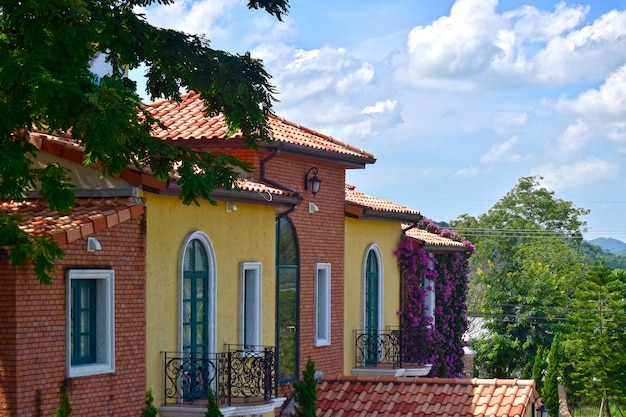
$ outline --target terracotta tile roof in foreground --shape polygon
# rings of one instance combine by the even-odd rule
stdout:
[[[148,105],[149,111],[167,127],[166,131],[157,126],[153,128],[152,135],[159,138],[175,141],[214,141],[218,140],[242,138],[242,134],[239,130],[229,137],[227,127],[221,114],[208,118],[204,113],[205,106],[198,93],[188,92],[181,95],[182,102],[178,103],[171,100],[159,100]],[[359,148],[352,146],[347,143],[279,117],[271,115],[268,120],[273,132],[274,141],[297,145],[307,148],[322,150],[366,159],[374,161],[373,155]]]
[[[466,249],[466,245],[464,243],[456,241],[422,229],[417,228],[413,228],[406,231],[406,236],[422,241],[425,245],[430,246],[445,248],[453,248]]]
[[[346,184],[345,189],[346,199],[346,203],[358,206],[364,209],[406,214],[419,215],[419,211],[410,209],[404,206],[361,193],[355,190],[356,187]]]
[[[322,381],[317,385],[317,415],[321,417],[339,416],[346,417],[364,417],[368,416],[391,417],[409,416],[418,417],[443,416],[456,417],[523,417],[538,398],[533,380],[411,378],[402,378],[354,376],[340,376],[335,378],[322,377]]]
[[[30,234],[36,236],[48,235],[57,243],[62,245],[88,236],[99,231],[110,228],[129,219],[138,217],[144,213],[144,208],[143,204],[129,203],[127,198],[92,198],[90,199],[78,199],[75,206],[70,213],[62,214],[55,211],[51,211],[47,203],[40,199],[31,199],[21,202],[4,201],[0,203],[0,213],[20,215],[24,220],[20,224],[21,228]]]

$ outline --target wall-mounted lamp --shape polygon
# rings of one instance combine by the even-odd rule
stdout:
[[[537,417],[548,417],[549,415],[549,410],[546,406],[542,404],[541,406],[537,407],[536,412],[537,410]]]
[[[319,191],[321,184],[321,180],[317,177],[318,171],[318,167],[312,167],[306,172],[304,180],[304,189],[309,191],[315,196]],[[313,177],[308,178],[312,171]]]
[[[99,251],[102,249],[101,244],[95,237],[88,237],[87,244],[87,251],[90,252]]]

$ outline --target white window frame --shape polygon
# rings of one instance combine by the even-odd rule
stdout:
[[[115,324],[114,320],[115,314],[114,303],[114,270],[106,269],[71,269],[67,271],[66,290],[66,371],[69,378],[110,373],[115,372]],[[72,288],[71,284],[73,280],[97,280],[96,289],[96,296],[98,300],[96,316],[97,323],[96,338],[96,362],[88,364],[71,365],[71,296]]]
[[[330,307],[331,295],[331,263],[316,263],[315,286],[315,346],[321,346],[330,345],[331,341],[331,311]]]
[[[239,344],[247,349],[250,346],[259,346],[263,343],[261,342],[262,328],[262,262],[241,262],[240,267],[239,294]],[[250,332],[249,337],[253,341],[246,343],[245,338],[247,329]]]
[[[422,283],[424,290],[425,297],[424,298],[424,305],[426,317],[427,316],[432,318],[432,326],[436,325],[435,324],[435,316],[434,312],[436,299],[435,298],[435,283],[433,280],[429,280],[424,277],[422,279]]]

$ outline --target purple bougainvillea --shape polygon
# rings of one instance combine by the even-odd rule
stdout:
[[[458,377],[463,375],[463,349],[462,336],[467,329],[466,310],[466,298],[468,289],[469,257],[474,251],[473,245],[467,241],[463,241],[467,251],[434,255],[424,251],[416,240],[403,236],[395,253],[402,271],[403,291],[404,296],[402,309],[399,313],[403,329],[410,329],[424,333],[425,347],[421,346],[418,361],[433,364],[431,375],[446,377]],[[462,241],[459,235],[447,229],[441,230],[439,226],[425,218],[418,227],[457,241]],[[431,288],[423,284],[434,281],[435,300],[434,319],[427,314],[425,302],[426,294]],[[409,347],[404,351],[416,351]]]

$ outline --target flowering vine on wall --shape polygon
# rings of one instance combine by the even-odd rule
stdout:
[[[463,349],[462,336],[467,329],[466,310],[466,299],[468,288],[469,258],[475,250],[470,242],[462,240],[458,234],[447,229],[442,229],[429,219],[423,219],[418,228],[458,241],[462,241],[467,250],[462,252],[454,252],[434,255],[425,251],[417,240],[403,236],[395,253],[402,271],[403,289],[404,296],[402,309],[399,313],[403,329],[413,329],[419,332],[421,340],[403,340],[403,343],[416,343],[420,344],[419,354],[415,353],[416,349],[405,347],[404,352],[413,352],[413,361],[433,364],[431,374],[443,377],[460,377],[463,372]],[[427,310],[425,301],[427,292],[433,290],[435,294],[434,323]],[[434,283],[434,288],[431,288],[429,283]]]

